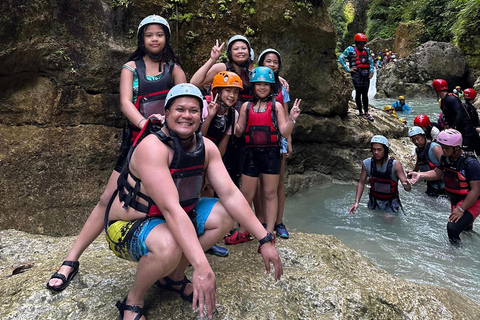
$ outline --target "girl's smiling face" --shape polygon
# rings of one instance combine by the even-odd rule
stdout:
[[[274,53],[269,53],[265,56],[263,64],[266,67],[268,67],[274,72],[278,71],[279,67],[279,61],[278,56]]]

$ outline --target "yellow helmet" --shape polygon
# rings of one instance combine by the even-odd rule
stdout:
[[[394,109],[391,105],[388,105],[384,107],[384,111],[388,111]]]
[[[405,96],[400,96],[399,95],[398,100],[405,100]]]
[[[461,86],[456,86],[455,89],[460,90],[461,90]]]

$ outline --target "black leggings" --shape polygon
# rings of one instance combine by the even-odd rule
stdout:
[[[466,210],[461,218],[456,222],[448,222],[447,227],[448,236],[451,243],[456,245],[460,244],[460,240],[461,241],[459,236],[461,232],[466,231],[470,231],[474,219],[471,213],[467,210]]]
[[[368,113],[368,102],[369,104],[368,97],[368,92],[369,88],[367,87],[361,86],[363,87],[355,87],[356,94],[355,99],[356,104],[360,114],[364,113]],[[364,112],[362,112],[362,101],[363,103],[363,108]]]

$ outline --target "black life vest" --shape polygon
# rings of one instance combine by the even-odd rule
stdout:
[[[135,106],[142,116],[148,119],[149,116],[153,114],[158,114],[165,115],[164,105],[166,97],[169,91],[174,85],[172,74],[174,66],[173,62],[169,61],[164,65],[162,78],[157,80],[151,81],[147,80],[146,73],[146,67],[143,58],[135,60],[136,69],[138,77],[138,94]],[[133,136],[132,141],[134,141],[140,130],[138,127],[132,124]]]
[[[350,68],[355,67],[359,69],[368,69],[370,68],[369,57],[368,49],[366,48],[365,47],[364,51],[359,51],[357,47],[356,46],[352,47],[354,48],[355,54],[353,55],[354,54],[349,55]]]
[[[232,133],[233,136],[233,132],[235,123],[235,110],[232,108],[230,108],[227,114],[221,115],[222,116],[215,115],[212,120],[207,131],[206,137],[213,141],[217,147],[220,142],[223,136],[229,127],[231,127]]]
[[[378,171],[374,158],[372,156],[371,160],[370,179],[370,195],[376,199],[383,200],[392,200],[399,197],[398,194],[398,183],[394,181],[391,177],[393,172],[393,158],[389,158],[387,164],[385,172]]]
[[[403,111],[403,105],[401,105],[400,101],[397,101],[395,104],[395,111],[399,111],[399,112]]]
[[[252,85],[250,82],[249,76],[245,74],[240,74],[242,75],[239,75],[242,81],[243,86],[243,90],[240,91],[239,94],[236,108],[238,112],[239,111],[241,106],[243,103],[253,99],[252,92]],[[227,62],[226,64],[225,62],[226,70],[227,71],[228,71],[236,73],[236,71],[233,65],[229,62]]]
[[[444,171],[443,178],[445,187],[444,187],[451,200],[452,203],[455,204],[462,200],[464,200],[468,194],[470,190],[469,180],[465,177],[465,169],[471,161],[477,161],[475,155],[471,153],[463,153],[459,158],[456,164],[448,161],[446,156],[442,156],[441,160]]]
[[[419,171],[422,172],[427,172],[427,171],[435,169],[436,166],[430,161],[429,156],[429,152],[431,145],[431,141],[427,141],[425,148],[422,149],[416,148],[417,162],[419,167]]]
[[[170,136],[165,135],[161,129],[153,127],[150,120],[130,150],[126,163],[117,181],[117,188],[120,201],[124,203],[123,207],[127,210],[128,206],[149,216],[162,216],[162,214],[151,198],[139,191],[141,180],[130,173],[129,166],[133,152],[140,141],[149,134],[153,134],[165,144],[174,149],[174,155],[169,168],[171,174],[179,195],[180,204],[188,214],[192,211],[199,197],[201,188],[203,181],[203,174],[205,158],[205,148],[200,131],[196,133],[196,144],[194,152],[185,152],[178,137],[173,131],[169,130]],[[128,180],[129,175],[135,181],[135,185],[131,186]],[[147,204],[140,203],[136,197],[146,200]],[[172,147],[169,142],[174,143]]]
[[[272,147],[279,146],[279,133],[276,119],[277,119],[275,106],[276,102],[275,98],[267,103],[266,111],[261,112],[255,112],[253,106],[252,108],[253,102],[248,102],[246,110],[245,147]]]

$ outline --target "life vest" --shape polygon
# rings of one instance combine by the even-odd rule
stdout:
[[[146,73],[146,68],[144,60],[142,58],[135,60],[136,69],[138,77],[138,94],[135,106],[142,116],[147,119],[151,114],[158,114],[165,115],[164,105],[166,97],[169,91],[174,85],[172,74],[174,66],[173,62],[169,61],[165,64],[162,78],[157,80],[151,81],[147,80]],[[132,124],[133,136],[131,141],[135,140],[140,130],[136,125]]]
[[[387,164],[385,172],[381,172],[377,170],[375,161],[373,157],[371,158],[370,181],[370,195],[376,199],[383,200],[392,200],[398,197],[398,183],[394,181],[391,177],[393,172],[393,158],[389,158]]]
[[[207,131],[206,137],[213,141],[217,147],[220,142],[223,136],[226,132],[229,127],[232,129],[232,136],[235,122],[235,111],[232,107],[228,111],[228,113],[221,116],[215,115],[211,122]]]
[[[248,75],[242,74],[243,75],[239,75],[242,81],[243,87],[243,91],[242,89],[239,93],[236,110],[239,111],[242,104],[250,100],[253,100],[252,91],[252,86],[249,79]],[[226,71],[230,71],[236,73],[236,71],[233,65],[228,62],[226,64],[225,62],[226,70]]]
[[[276,120],[275,99],[272,99],[267,103],[266,110],[262,112],[255,112],[252,107],[253,103],[248,101],[246,112],[247,116],[246,120],[245,137],[246,147],[273,147],[279,145],[279,133]]]
[[[465,169],[470,161],[477,161],[475,155],[471,153],[463,153],[457,161],[456,165],[447,161],[447,157],[442,156],[442,164],[444,171],[443,179],[444,181],[445,189],[454,204],[458,203],[460,200],[464,200],[468,194],[471,188],[470,187],[469,182],[465,176]]]
[[[203,181],[203,174],[205,158],[205,148],[200,131],[196,133],[196,146],[194,151],[188,153],[184,151],[179,138],[173,131],[169,130],[170,137],[166,136],[161,130],[161,126],[157,126],[149,119],[147,123],[142,130],[136,139],[127,157],[127,161],[121,172],[117,181],[117,188],[113,194],[107,206],[104,219],[104,227],[107,239],[110,243],[110,247],[118,256],[125,257],[124,253],[128,251],[127,245],[136,230],[147,218],[156,216],[163,217],[163,215],[154,203],[153,199],[140,191],[140,179],[134,176],[130,173],[129,166],[132,155],[138,144],[146,136],[153,134],[165,144],[174,149],[174,154],[170,167],[170,172],[175,185],[178,191],[180,204],[185,211],[196,228],[196,213],[194,209],[199,197]],[[128,233],[118,242],[112,239],[109,234],[108,230],[110,223],[108,218],[111,207],[118,193],[119,199],[123,204],[123,208],[131,207],[145,214],[145,218],[136,220],[128,229]],[[135,184],[132,187],[128,181],[128,175],[134,180]],[[144,204],[137,201],[137,197],[141,198],[148,203]],[[173,141],[173,147],[168,143]]]
[[[429,160],[429,156],[428,155],[431,145],[431,141],[427,141],[427,142],[424,149],[422,149],[416,148],[417,162],[419,167],[419,171],[422,172],[426,172],[435,169],[436,166]]]
[[[368,69],[370,68],[369,57],[368,51],[366,47],[364,51],[359,51],[357,47],[354,47],[355,53],[355,55],[354,66],[359,69]]]
[[[282,104],[283,107],[284,103],[283,91],[280,87],[280,89],[278,93],[275,98],[276,98],[277,101]]]
[[[403,105],[401,105],[401,104],[398,100],[394,105],[395,111],[403,111]]]

